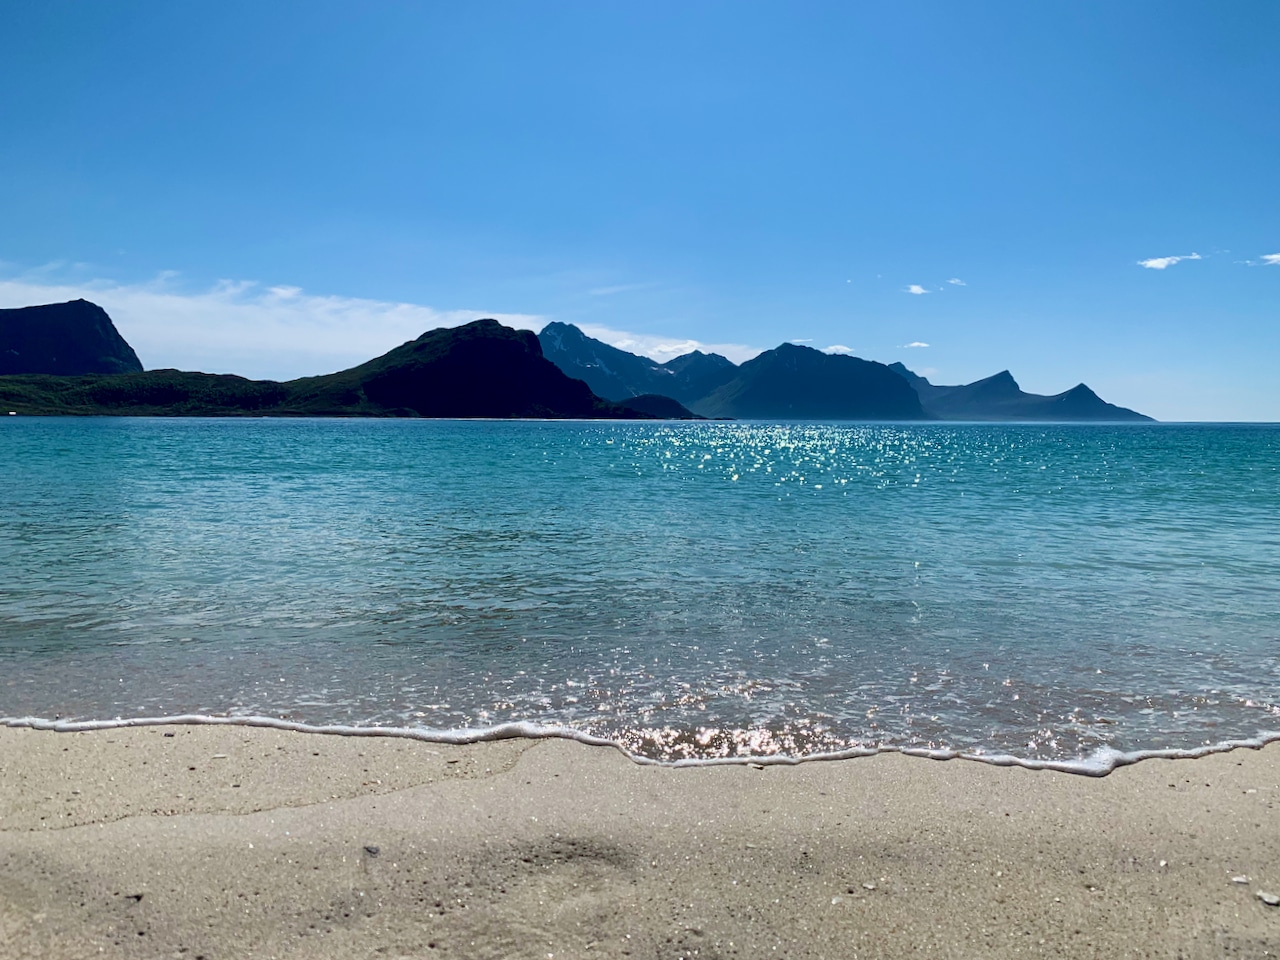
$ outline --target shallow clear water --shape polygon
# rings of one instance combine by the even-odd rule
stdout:
[[[75,720],[183,715],[283,718],[304,724],[403,727],[439,733],[523,722],[613,740],[637,756],[666,760],[744,756],[800,756],[862,748],[926,749],[1072,763],[1108,751],[1188,750],[1280,732],[1280,426],[897,425],[4,418],[0,423],[0,571],[0,716]]]

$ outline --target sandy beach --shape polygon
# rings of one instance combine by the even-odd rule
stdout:
[[[7,958],[160,957],[202,958],[599,957],[1260,957],[1280,955],[1280,908],[1265,905],[1258,892],[1280,893],[1280,747],[1237,751],[1196,760],[1147,761],[1101,778],[894,755],[784,767],[666,768],[636,765],[615,750],[556,740],[445,746],[398,739],[323,736],[241,727],[175,726],[69,734],[0,728],[0,956]]]

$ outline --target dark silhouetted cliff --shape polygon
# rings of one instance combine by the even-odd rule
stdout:
[[[70,302],[0,310],[0,375],[45,374],[69,376],[142,372],[143,367],[134,351],[118,332],[107,313],[98,305],[79,299]]]

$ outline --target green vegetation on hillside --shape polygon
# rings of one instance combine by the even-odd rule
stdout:
[[[0,376],[0,412],[33,415],[281,416],[640,418],[689,415],[676,405],[663,415],[610,402],[595,396],[583,381],[571,379],[543,356],[535,334],[508,328],[492,320],[480,320],[460,327],[432,330],[376,359],[342,372],[281,383],[170,369],[112,375],[62,376],[35,374]]]

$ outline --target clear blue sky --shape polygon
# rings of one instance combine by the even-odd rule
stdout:
[[[910,365],[940,382],[965,382],[1009,367],[1026,389],[1052,394],[1085,380],[1106,399],[1167,419],[1280,419],[1280,264],[1264,259],[1280,251],[1280,3],[1264,2],[718,3],[153,3],[5,0],[0,93],[0,306],[83,291],[109,308],[148,366],[175,365],[279,376],[324,372],[398,343],[431,324],[495,314],[535,328],[554,318],[659,353],[686,339],[743,355],[792,339]]]

